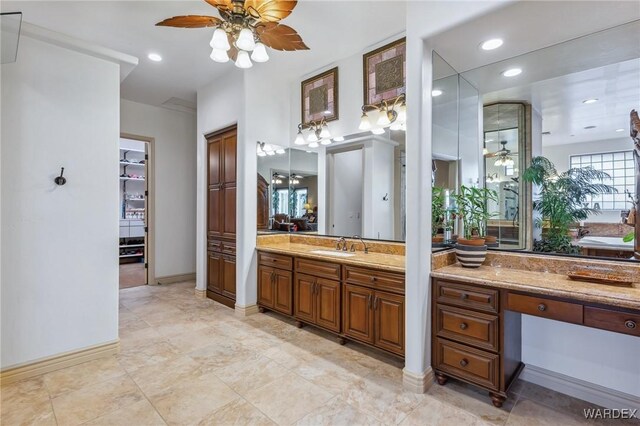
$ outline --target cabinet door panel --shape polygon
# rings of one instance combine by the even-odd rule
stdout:
[[[258,304],[269,308],[273,308],[275,304],[274,299],[274,275],[275,273],[273,268],[264,266],[259,266],[258,279],[258,295],[257,293]]]
[[[375,345],[379,347],[401,355],[404,354],[404,296],[397,295],[383,292],[376,292],[374,302],[375,324]]]
[[[236,169],[237,135],[235,130],[231,132],[223,135],[222,144],[222,152],[224,164],[223,178],[225,183],[236,183]]]
[[[318,279],[317,283],[316,300],[316,324],[323,327],[339,333],[340,329],[341,305],[340,282],[331,280],[322,279]]]
[[[275,287],[274,292],[275,296],[274,301],[274,309],[288,315],[292,315],[293,311],[292,282],[292,273],[289,271],[275,269]]]
[[[294,316],[307,322],[315,323],[315,285],[317,278],[302,274],[296,274],[294,288]]]
[[[214,292],[218,293],[222,293],[222,256],[217,253],[213,253],[209,252],[208,255],[207,282],[207,289]]]
[[[225,186],[223,190],[223,203],[224,207],[222,225],[223,238],[235,238],[236,234],[236,186]]]
[[[222,290],[224,295],[231,298],[235,300],[236,290],[236,261],[235,256],[222,256],[222,273],[223,277],[222,282],[223,288]]]
[[[372,290],[363,287],[346,284],[345,283],[343,293],[344,314],[343,321],[343,326],[344,334],[350,337],[369,343],[373,343],[374,339],[374,325],[371,304],[374,293]]]
[[[222,170],[221,166],[222,162],[222,142],[221,138],[217,138],[210,141],[208,145],[208,186],[219,185],[222,181]]]
[[[211,236],[222,236],[222,222],[221,224],[223,203],[222,198],[222,190],[218,186],[213,188],[209,188],[208,195],[208,234]]]

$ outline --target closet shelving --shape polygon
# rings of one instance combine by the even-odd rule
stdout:
[[[147,192],[145,180],[147,156],[144,150],[120,148],[120,203],[121,201],[119,256],[121,263],[145,261],[145,230],[146,196]]]

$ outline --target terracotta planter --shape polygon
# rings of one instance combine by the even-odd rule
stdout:
[[[495,236],[485,236],[485,243],[487,246],[488,247],[498,247],[499,245],[497,241],[497,237]]]
[[[461,241],[470,241],[474,243],[478,241],[485,241],[483,240],[467,240],[459,239],[454,248],[458,262],[464,267],[469,268],[477,268],[482,265],[486,258],[487,250],[487,246],[483,244],[481,245],[471,245],[461,244]]]
[[[432,243],[443,243],[444,241],[444,236],[434,236],[436,237],[432,237]]]
[[[485,245],[485,239],[483,238],[477,237],[473,237],[470,239],[460,238],[460,236],[457,240],[458,245],[473,246],[481,246]]]

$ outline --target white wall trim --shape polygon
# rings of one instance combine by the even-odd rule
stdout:
[[[628,409],[633,408],[640,409],[640,398],[633,395],[622,392],[549,370],[531,365],[527,365],[520,376],[521,379],[558,392],[608,408]]]
[[[139,60],[136,57],[123,53],[79,39],[43,28],[27,22],[23,22],[21,28],[20,35],[25,36],[84,54],[112,62],[120,64],[120,81],[123,81],[138,64]]]

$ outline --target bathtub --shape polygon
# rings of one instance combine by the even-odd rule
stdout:
[[[610,237],[590,236],[586,236],[576,242],[577,245],[586,248],[618,250],[621,250],[633,252],[634,246],[634,241],[624,242],[622,237]]]

